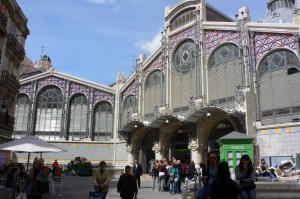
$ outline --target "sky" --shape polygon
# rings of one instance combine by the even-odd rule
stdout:
[[[28,20],[28,27],[31,33],[27,38],[25,46],[26,56],[34,62],[40,60],[41,54],[47,54],[50,58],[55,69],[61,72],[84,79],[98,83],[107,85],[116,81],[118,71],[123,71],[126,79],[132,73],[135,62],[139,55],[143,53],[148,57],[160,46],[161,32],[164,28],[164,17],[165,7],[169,5],[174,5],[180,2],[180,0],[16,0]],[[266,4],[269,0],[207,0],[207,3],[234,19],[240,8],[247,5],[250,11],[252,17],[252,21],[263,19],[266,13]]]

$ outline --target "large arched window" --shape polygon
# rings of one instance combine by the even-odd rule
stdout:
[[[21,94],[17,97],[17,101],[15,113],[15,122],[14,137],[16,138],[20,138],[26,136],[28,133],[29,121],[30,105],[30,101],[28,96],[24,94]]]
[[[71,98],[70,103],[69,120],[68,125],[69,123],[69,132],[68,130],[69,135],[69,139],[71,139],[71,138],[76,140],[81,138],[85,138],[87,135],[86,136],[87,128],[87,124],[88,110],[87,99],[85,95],[81,94],[76,94]]]
[[[99,103],[98,103],[95,108],[94,111],[94,127],[93,140],[96,141],[108,141],[111,139],[113,130],[113,113],[112,106],[109,102],[103,101]]]
[[[59,139],[61,131],[62,120],[63,108],[63,96],[62,91],[58,88],[53,86],[49,86],[45,88],[38,94],[36,104],[35,134],[44,139],[51,139],[49,140]]]
[[[197,77],[200,77],[199,70],[195,70],[197,63],[199,66],[198,57],[199,55],[196,50],[193,40],[186,40],[180,44],[176,49],[172,57],[172,72],[171,77],[172,87],[171,85],[172,91],[172,100],[173,112],[176,113],[180,112],[184,114],[183,112],[188,113],[188,105],[190,101],[190,96],[196,97],[199,90],[197,87]]]
[[[300,91],[299,86],[300,72],[300,67],[298,57],[293,53],[287,50],[278,50],[270,53],[262,60],[257,71],[257,78],[259,85],[259,104],[262,123],[265,125],[290,122],[299,122],[300,110]]]
[[[122,120],[121,126],[123,127],[128,121],[131,117],[131,114],[134,112],[135,102],[136,99],[135,96],[131,95],[129,96],[125,99],[123,103]]]
[[[156,105],[158,106],[162,105],[161,102],[162,98],[161,97],[162,86],[164,86],[164,75],[162,78],[162,73],[160,70],[156,70],[149,75],[145,82],[145,92],[144,109],[145,117],[146,119],[150,118],[154,116],[153,112]]]
[[[231,108],[229,109],[235,108],[235,95],[238,86],[241,86],[242,77],[241,68],[241,58],[239,57],[238,48],[235,44],[225,44],[216,49],[211,56],[208,62],[208,94],[211,105],[212,104],[224,107],[225,108]]]

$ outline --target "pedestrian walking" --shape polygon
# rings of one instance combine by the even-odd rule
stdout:
[[[121,175],[118,181],[117,186],[117,192],[121,194],[120,195],[121,199],[137,199],[138,190],[137,186],[136,179],[131,173],[131,168],[128,164],[125,168],[125,173]]]
[[[150,163],[149,174],[152,178],[153,183],[152,184],[152,190],[157,191],[156,187],[156,183],[158,176],[158,172],[156,162],[154,159],[151,159],[149,163]]]
[[[95,192],[102,192],[103,198],[104,199],[106,198],[107,193],[109,189],[109,174],[106,168],[106,163],[105,161],[101,161],[99,164],[100,168],[98,171],[96,171],[93,177],[94,188]]]
[[[135,177],[137,181],[138,186],[140,189],[141,183],[140,176],[142,176],[143,172],[143,170],[142,165],[137,161],[139,160],[135,160],[133,167],[133,174]]]

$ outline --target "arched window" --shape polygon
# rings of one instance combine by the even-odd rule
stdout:
[[[193,70],[196,68],[196,64],[199,65],[198,58],[199,55],[196,50],[194,41],[189,39],[184,41],[176,48],[174,53],[172,57],[172,75],[171,73],[172,91],[173,95],[172,100],[173,108],[173,112],[176,113],[181,112],[179,113],[185,114],[182,112],[188,112],[188,105],[190,101],[190,96],[196,97],[199,90],[199,88],[197,92],[197,77],[200,77],[199,70]]]
[[[159,106],[161,105],[161,90],[164,83],[164,75],[162,78],[162,73],[160,70],[156,70],[149,75],[145,82],[145,98],[144,103],[145,109],[144,107],[145,117],[146,119],[150,118],[154,116],[153,112],[156,105]]]
[[[257,71],[257,78],[259,85],[259,103],[261,120],[264,125],[281,123],[292,122],[299,122],[300,110],[300,91],[299,86],[300,72],[299,74],[300,67],[298,58],[295,54],[290,51],[286,50],[277,50],[268,54],[261,62]]]
[[[108,141],[112,138],[113,126],[113,113],[112,106],[109,102],[103,101],[99,103],[98,103],[95,108],[94,111],[94,127],[93,140],[96,141]]]
[[[191,8],[187,9],[181,12],[172,19],[170,23],[171,30],[174,30],[194,20],[194,14],[195,8]]]
[[[17,101],[15,113],[15,122],[14,137],[16,138],[20,138],[26,136],[28,133],[29,121],[30,105],[30,101],[28,96],[24,94],[21,94],[17,97]]]
[[[195,66],[195,53],[194,55],[195,49],[195,45],[193,41],[192,40],[188,40],[180,45],[175,51],[173,60],[174,62],[174,66],[177,72],[181,74],[186,74],[190,72]]]
[[[123,127],[128,121],[129,118],[131,118],[131,114],[134,112],[135,102],[135,96],[131,95],[129,96],[125,99],[123,103],[122,120],[121,126]]]
[[[35,135],[37,135],[45,139],[51,139],[49,140],[59,139],[60,135],[62,122],[63,106],[63,96],[62,92],[59,88],[51,86],[45,88],[39,93],[37,97],[36,110],[35,131]]]
[[[87,99],[85,95],[81,94],[76,94],[71,98],[70,103],[69,120],[68,125],[69,123],[69,129],[68,133],[69,133],[68,139],[72,139],[71,138],[76,140],[81,138],[85,138],[87,135],[86,136],[87,128],[87,124],[88,110]]]
[[[242,76],[241,69],[241,58],[239,58],[238,47],[233,44],[225,44],[216,49],[211,56],[208,62],[208,92],[210,103],[212,104],[221,106],[225,108],[235,108],[235,94],[237,90],[237,87],[241,85]]]

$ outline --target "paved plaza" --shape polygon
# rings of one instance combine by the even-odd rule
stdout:
[[[93,191],[92,177],[65,176],[63,179],[62,192],[60,197],[59,190],[59,185],[55,185],[56,193],[54,197],[48,197],[48,199],[88,199],[89,191]],[[152,190],[152,181],[148,180],[141,180],[141,187],[138,194],[138,199],[154,199],[152,198],[159,199],[180,199],[182,195],[170,195],[169,192],[158,192]],[[116,199],[120,198],[116,188],[118,179],[111,179],[110,184],[110,188],[108,194],[106,198]],[[8,192],[0,192],[0,199],[8,199]],[[42,198],[46,199],[47,197]]]

